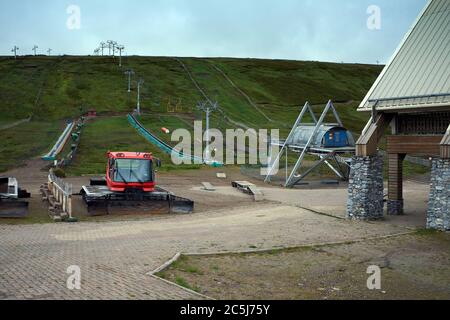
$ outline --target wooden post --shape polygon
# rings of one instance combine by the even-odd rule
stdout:
[[[403,201],[403,161],[406,155],[404,154],[389,154],[388,159],[389,157],[389,167],[388,182],[389,200]]]
[[[440,155],[441,159],[450,159],[450,126],[449,126],[446,132],[446,133],[440,143]]]
[[[356,143],[356,156],[364,156],[364,157],[376,155],[378,151],[377,147],[380,139],[383,135],[384,131],[389,124],[394,115],[382,113],[377,116],[376,120],[370,119],[367,125],[361,136]]]
[[[69,195],[67,197],[67,213],[70,219],[71,217],[72,219],[72,197],[73,196]]]

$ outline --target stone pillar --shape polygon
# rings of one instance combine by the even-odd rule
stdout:
[[[383,200],[384,196],[383,173],[383,157],[379,155],[366,157],[358,156],[353,157],[350,172],[347,209],[347,218],[354,220],[377,220],[383,218],[384,214],[384,204]]]
[[[437,158],[432,161],[431,183],[427,217],[427,228],[445,231],[450,231],[450,159],[443,159]]]
[[[388,190],[387,213],[389,215],[402,215],[404,207],[403,190],[403,161],[407,154],[389,154],[388,157],[389,161],[388,176]]]

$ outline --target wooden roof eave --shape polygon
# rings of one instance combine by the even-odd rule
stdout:
[[[432,104],[409,105],[397,106],[381,107],[375,109],[379,112],[390,113],[420,113],[427,112],[425,113],[436,112],[450,112],[450,104],[446,103],[441,104],[431,103]],[[372,112],[372,110],[368,108],[358,109],[357,112]]]

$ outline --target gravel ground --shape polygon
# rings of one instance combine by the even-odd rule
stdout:
[[[450,234],[425,234],[404,236],[388,239],[330,246],[308,247],[300,249],[275,251],[269,253],[205,256],[186,256],[159,276],[184,285],[217,299],[284,299],[399,299],[450,299]],[[371,264],[381,267],[381,290],[368,290],[366,282],[368,278],[367,269]]]

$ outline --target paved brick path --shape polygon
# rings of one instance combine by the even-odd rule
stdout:
[[[199,298],[184,290],[153,278],[145,274],[158,267],[178,252],[204,253],[222,251],[249,250],[254,247],[265,249],[316,243],[349,240],[405,232],[403,228],[381,223],[373,224],[350,222],[316,214],[290,206],[263,203],[252,207],[182,216],[170,216],[137,221],[94,223],[32,225],[16,226],[0,226],[0,299],[187,299]],[[78,265],[81,269],[81,290],[70,291],[66,286],[67,277],[66,270],[69,265]]]

